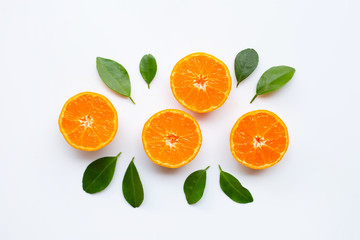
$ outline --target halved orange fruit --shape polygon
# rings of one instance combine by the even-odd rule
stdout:
[[[172,109],[166,109],[154,114],[144,125],[142,133],[142,141],[145,152],[150,159],[156,164],[170,168],[178,168],[188,163],[194,159],[201,147],[202,139],[201,131],[198,123],[192,116],[180,110]]]
[[[200,52],[191,54],[181,59],[175,66],[172,71],[170,79],[171,87],[174,96],[179,103],[188,109],[196,112],[203,113],[212,111],[220,107],[227,99],[231,89],[231,77],[227,66],[221,61],[212,55]]]
[[[256,111],[248,112],[239,118],[232,129],[230,137],[230,146],[232,154],[237,161],[248,167],[255,169],[263,169],[274,165],[281,160],[287,150],[289,142],[288,130],[284,122],[275,114],[266,110],[258,110]]]
[[[72,97],[65,103],[60,114],[58,122],[60,130],[67,142],[73,147],[80,150],[91,151],[97,150],[105,146],[111,142],[115,136],[118,125],[118,119],[116,110],[110,101],[105,97],[99,94],[91,92],[83,92]]]

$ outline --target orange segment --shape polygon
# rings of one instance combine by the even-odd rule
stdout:
[[[182,166],[193,160],[199,151],[202,141],[201,131],[198,123],[192,116],[182,111],[174,109],[166,109],[155,114],[145,123],[142,134],[142,140],[144,149],[148,157],[155,163],[162,166],[170,168],[177,168]]]
[[[176,100],[185,107],[196,112],[203,113],[212,111],[224,104],[231,90],[231,79],[229,71],[227,67],[223,62],[211,55],[204,53],[194,53],[185,57],[178,62],[173,69],[170,77],[171,89]]]
[[[249,112],[239,118],[232,129],[230,137],[230,146],[232,154],[237,161],[248,167],[255,169],[263,169],[274,165],[280,161],[284,155],[288,147],[289,139],[287,127],[283,121],[275,114],[266,110],[259,110],[255,111]]]
[[[63,135],[66,141],[73,147],[80,150],[91,151],[97,150],[105,146],[111,142],[115,136],[117,130],[118,122],[117,114],[115,109],[111,102],[105,97],[99,94],[90,92],[83,92],[74,96],[67,101],[62,109],[58,120],[60,131]]]

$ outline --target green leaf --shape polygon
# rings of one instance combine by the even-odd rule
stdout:
[[[123,194],[126,200],[129,204],[135,208],[140,206],[143,201],[144,197],[143,187],[139,176],[138,172],[134,163],[134,159],[133,157],[125,173],[122,185],[122,188]]]
[[[253,199],[251,193],[245,188],[241,185],[241,184],[235,177],[228,173],[223,171],[219,164],[220,174],[220,185],[222,190],[229,198],[238,203],[246,203],[253,202]]]
[[[96,60],[97,66],[97,70],[102,81],[110,88],[121,95],[128,97],[135,105],[135,103],[131,97],[131,88],[130,79],[128,73],[124,67],[120,64],[112,60],[99,57],[98,56]]]
[[[88,193],[96,193],[101,191],[105,189],[110,183],[113,177],[117,160],[117,159],[121,153],[114,157],[104,157],[96,160],[90,164],[86,169],[83,176],[82,185],[84,191]]]
[[[254,49],[247,49],[240,51],[237,55],[235,59],[235,73],[237,80],[237,86],[238,86],[240,82],[247,78],[256,68],[258,64],[259,60],[259,57],[257,53]]]
[[[140,72],[143,78],[148,85],[149,90],[150,88],[150,84],[154,78],[156,74],[157,70],[157,64],[155,58],[150,54],[146,54],[148,55],[144,55],[141,60],[139,66]]]
[[[204,191],[206,183],[206,171],[209,167],[209,166],[203,170],[199,170],[192,173],[188,176],[184,183],[183,187],[187,202],[190,204],[193,204],[197,202],[202,198]]]
[[[295,69],[291,67],[287,66],[277,66],[271,68],[264,72],[264,73],[259,80],[257,85],[256,94],[253,98],[250,103],[254,101],[257,96],[267,93],[269,93],[278,89],[285,85],[285,84],[291,80],[295,72]]]

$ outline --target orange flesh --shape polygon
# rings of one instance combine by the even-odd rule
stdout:
[[[109,100],[103,96],[99,94],[88,92],[83,92],[69,99],[65,104],[61,112],[59,119],[59,127],[61,132],[68,143],[72,146],[78,149],[88,151],[94,151],[99,149],[111,142],[115,135],[117,130],[117,114],[115,109]]]
[[[195,158],[201,146],[202,138],[200,128],[195,119],[188,114],[182,111],[173,109],[168,109],[159,112],[152,116],[145,124],[143,129],[142,138],[144,149],[149,158],[155,163],[165,167],[176,168],[186,164]]]
[[[240,117],[233,127],[230,137],[230,145],[232,153],[235,159],[246,166],[256,169],[263,169],[274,165],[282,159],[287,149],[289,140],[288,133],[286,126],[280,118],[272,112],[264,110],[259,110],[250,112]]]
[[[187,56],[179,61],[174,68],[171,74],[171,89],[176,99],[185,107],[193,111],[202,113],[203,112],[209,112],[218,108],[225,102],[231,89],[231,79],[230,74],[225,64],[218,59],[206,53],[195,53]]]

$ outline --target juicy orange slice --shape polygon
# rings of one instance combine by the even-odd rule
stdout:
[[[177,101],[182,105],[188,109],[196,112],[203,113],[212,111],[220,107],[227,99],[231,89],[231,79],[229,71],[225,64],[214,56],[204,53],[193,53],[181,59],[175,66],[172,71],[170,79],[172,92]]]
[[[201,131],[198,123],[192,116],[180,110],[172,109],[166,109],[155,114],[145,123],[142,134],[142,140],[144,149],[148,157],[155,163],[162,166],[170,168],[178,168],[188,163],[194,159],[200,148],[202,141]]]
[[[97,150],[105,146],[111,142],[115,136],[117,130],[118,124],[117,112],[111,102],[105,97],[99,94],[90,92],[83,92],[72,97],[67,101],[62,109],[58,122],[60,130],[67,142],[73,147],[80,150],[93,151]]]
[[[255,169],[263,169],[274,165],[281,160],[287,150],[289,141],[288,131],[286,126],[282,120],[275,114],[266,110],[259,110],[255,111],[249,112],[239,118],[232,129],[230,137],[230,146],[232,154],[237,161],[248,167]]]

